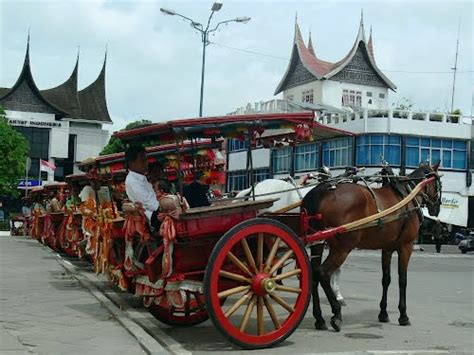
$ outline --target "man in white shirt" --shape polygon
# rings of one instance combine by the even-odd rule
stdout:
[[[126,152],[125,157],[129,172],[128,173],[125,181],[126,193],[130,201],[141,203],[145,210],[145,214],[152,227],[156,227],[159,223],[157,219],[159,204],[152,186],[148,181],[145,175],[148,168],[148,163],[144,148],[140,146],[131,146]]]

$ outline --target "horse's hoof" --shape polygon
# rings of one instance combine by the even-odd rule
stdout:
[[[401,326],[410,326],[411,324],[408,317],[402,317],[398,319],[400,327]]]
[[[317,330],[328,330],[328,328],[325,322],[326,321],[320,321],[322,322],[316,321],[314,325]]]
[[[390,322],[389,321],[389,318],[387,313],[386,312],[384,313],[381,312],[378,316],[378,318],[379,322],[386,323]]]
[[[336,332],[339,332],[341,330],[342,320],[338,318],[334,317],[332,317],[331,320],[331,325]]]

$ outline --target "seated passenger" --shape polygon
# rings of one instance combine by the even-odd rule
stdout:
[[[187,201],[188,201],[191,208],[198,207],[210,206],[210,203],[208,199],[207,194],[209,187],[201,184],[197,181],[193,181],[190,185],[185,186],[183,190],[183,194]]]
[[[57,194],[53,193],[51,195],[51,199],[50,199],[48,204],[47,202],[46,208],[49,213],[56,213],[61,212],[62,207],[57,196]]]
[[[170,187],[167,181],[163,180],[159,180],[154,183],[153,187],[160,205],[158,218],[161,222],[167,214],[174,218],[178,218],[181,213],[189,207],[185,198],[181,198],[178,196],[171,193]]]
[[[148,162],[145,153],[145,149],[140,146],[132,146],[126,151],[125,158],[128,169],[128,173],[125,181],[126,193],[131,202],[140,203],[143,207],[148,221],[152,227],[157,228],[159,224],[157,217],[159,207],[159,203],[152,186],[148,181],[145,175],[148,168]]]

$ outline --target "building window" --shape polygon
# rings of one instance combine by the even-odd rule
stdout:
[[[246,140],[233,139],[229,139],[228,142],[228,152],[232,152],[246,150],[248,147],[248,141]]]
[[[259,169],[254,169],[253,173],[254,183],[256,183],[265,180],[269,178],[269,169],[267,168],[261,168]]]
[[[401,138],[397,135],[386,135],[374,134],[372,135],[364,135],[357,137],[356,149],[356,165],[360,166],[371,165],[380,165],[382,158],[391,165],[398,166],[401,164]]]
[[[441,160],[441,167],[445,169],[466,169],[467,155],[467,145],[466,141],[458,140],[432,138],[420,137],[407,137],[406,144],[406,163],[407,167],[417,167],[422,162],[428,161],[434,164]]]
[[[372,92],[368,92],[366,93],[367,97],[372,97]]]
[[[342,103],[343,106],[356,107],[361,107],[362,105],[362,93],[361,91],[347,90],[343,90]]]
[[[323,152],[323,165],[330,167],[344,167],[352,164],[352,142],[351,138],[342,138],[340,139],[336,139],[324,142],[322,146]]]
[[[232,171],[227,173],[227,192],[234,191],[241,191],[249,187],[249,183],[248,179],[247,170],[241,170],[237,171]],[[261,168],[259,169],[253,169],[253,178],[255,184],[259,182],[265,180],[269,178],[269,168]]]
[[[291,161],[291,147],[282,147],[284,148],[274,149],[272,152],[272,161],[273,173],[287,173],[290,171]]]
[[[307,89],[309,90],[304,90],[302,93],[302,102],[313,103],[313,89]]]
[[[385,98],[385,94],[381,93],[380,92],[379,97],[380,99],[384,99]]]
[[[29,156],[31,159],[31,167],[29,173],[30,176],[37,178],[39,175],[39,159],[45,160],[49,160],[49,135],[50,129],[43,128],[21,127],[17,126],[13,126],[13,128],[23,135],[29,143]]]
[[[319,166],[318,161],[319,154],[318,153],[319,149],[317,143],[312,143],[308,144],[297,145],[295,148],[295,156],[294,160],[295,166],[295,171],[300,172],[314,170]]]
[[[239,170],[241,171],[237,171],[227,172],[227,190],[228,192],[233,191],[239,191],[243,190],[248,187],[247,176],[247,171],[245,170]]]
[[[368,104],[372,104],[372,99],[369,99],[368,102]]]

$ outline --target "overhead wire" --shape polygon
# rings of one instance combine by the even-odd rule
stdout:
[[[289,59],[252,50],[244,49],[230,46],[215,42],[211,42],[209,43],[220,47],[230,49],[246,53],[274,59],[288,62]],[[380,69],[386,72],[398,73],[413,74],[452,74],[452,70],[450,71],[418,71],[398,70]],[[473,73],[474,70],[458,70],[457,73]]]

